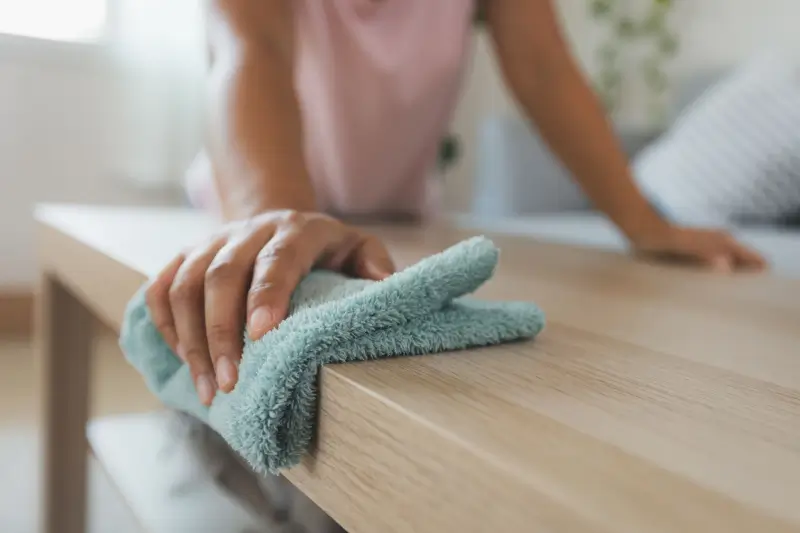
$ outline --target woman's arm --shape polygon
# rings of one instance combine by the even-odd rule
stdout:
[[[214,170],[215,182],[226,219],[240,219],[275,208],[311,211],[316,208],[314,193],[304,161],[300,112],[294,90],[294,23],[290,1],[218,0],[211,3],[208,32],[211,62],[209,108],[210,126],[208,148]]]
[[[218,389],[230,393],[238,379],[238,365],[243,351],[242,326],[247,323],[247,333],[254,339],[263,336],[285,318],[293,290],[315,265],[378,281],[389,275],[394,267],[386,250],[376,238],[330,217],[317,213],[314,194],[304,160],[300,114],[293,81],[293,21],[291,0],[211,0],[209,33],[211,58],[210,131],[209,147],[216,185],[228,223],[207,240],[177,255],[151,283],[145,296],[155,324],[167,344],[188,364],[200,401],[209,406]]]
[[[487,18],[503,74],[510,88],[531,121],[535,123],[545,140],[564,163],[596,206],[607,214],[637,249],[695,259],[720,268],[763,266],[761,258],[737,243],[725,233],[677,228],[666,221],[654,210],[640,192],[633,179],[625,156],[606,118],[600,103],[577,68],[561,33],[551,0],[487,0]]]

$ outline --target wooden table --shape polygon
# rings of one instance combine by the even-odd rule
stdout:
[[[549,325],[537,341],[466,352],[325,367],[322,371],[318,444],[315,452],[286,476],[351,532],[520,532],[524,531],[635,532],[757,532],[800,531],[800,283],[767,275],[721,276],[640,262],[611,253],[500,236],[501,266],[494,280],[478,293],[485,298],[536,300],[548,313]],[[189,211],[47,207],[37,210],[41,266],[40,337],[46,396],[46,478],[44,526],[48,533],[76,533],[84,530],[89,325],[93,315],[118,330],[126,302],[138,286],[180,249],[210,230],[213,222]],[[379,230],[402,266],[466,237],[466,232],[441,227],[427,230],[400,228]]]

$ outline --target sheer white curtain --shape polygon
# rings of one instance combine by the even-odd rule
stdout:
[[[119,73],[119,104],[122,108],[122,134],[129,148],[125,150],[130,160],[125,162],[125,175],[141,187],[160,187],[178,184],[190,162],[202,145],[203,131],[203,105],[207,59],[204,25],[204,0],[107,0],[109,19],[107,41],[115,72]]]

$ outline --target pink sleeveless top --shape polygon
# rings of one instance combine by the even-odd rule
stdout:
[[[439,146],[455,107],[470,39],[475,0],[294,0],[297,46],[295,85],[301,107],[306,159],[321,210],[344,215],[401,214],[422,214],[431,206],[432,182]],[[190,196],[197,205],[214,208],[213,189],[210,183],[191,183]]]

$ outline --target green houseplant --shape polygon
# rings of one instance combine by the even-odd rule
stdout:
[[[674,0],[651,0],[632,2],[624,0],[589,0],[589,11],[592,18],[607,29],[606,37],[596,50],[598,66],[594,78],[594,84],[608,111],[612,114],[619,109],[623,86],[631,72],[627,59],[637,52],[641,54],[632,73],[640,75],[649,94],[648,111],[653,122],[663,122],[666,96],[669,86],[669,78],[666,70],[669,62],[678,52],[678,39],[670,24],[670,15],[674,6]]]
[[[594,75],[594,85],[609,113],[613,115],[619,109],[623,86],[629,71],[626,61],[628,53],[634,50],[645,51],[634,71],[641,77],[649,93],[648,109],[651,120],[657,124],[664,120],[665,100],[669,86],[669,78],[666,70],[669,62],[677,55],[679,42],[677,36],[670,25],[670,17],[676,0],[588,0],[589,15],[607,30],[606,37],[596,50],[598,67]],[[460,155],[460,141],[457,136],[450,134],[441,142],[438,161],[440,170],[445,170],[452,166]],[[485,2],[478,0],[473,21],[476,27],[484,26],[486,19]]]
[[[461,152],[461,141],[456,134],[450,133],[441,141],[437,161],[440,172],[443,173],[450,169],[456,162],[460,156]],[[476,0],[476,6],[473,17],[473,27],[480,28],[484,26],[486,21],[486,5],[484,0]]]

